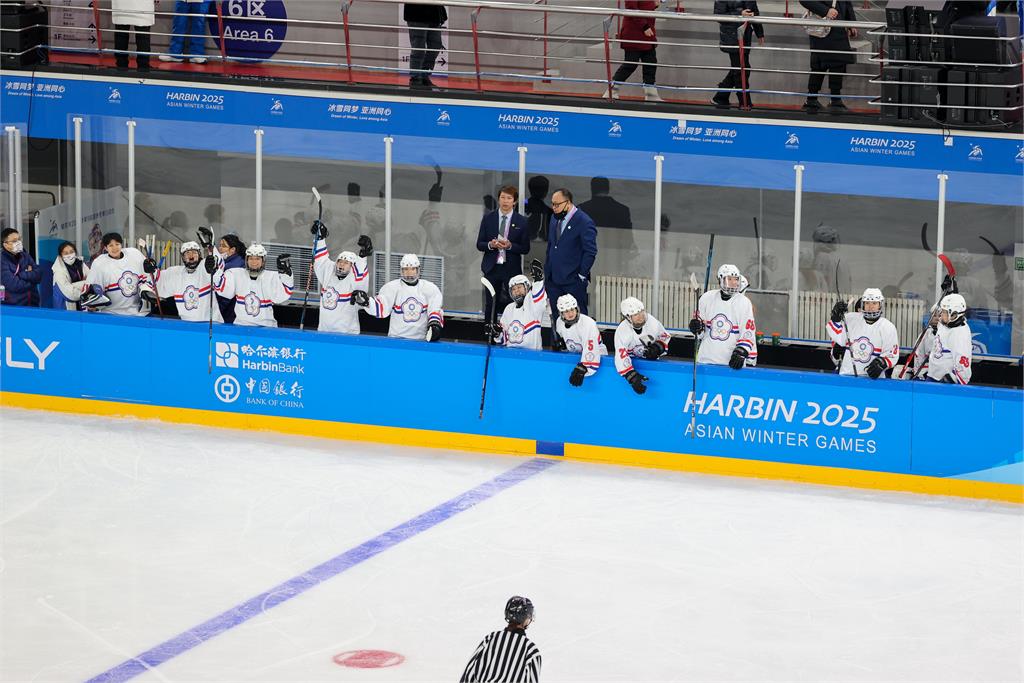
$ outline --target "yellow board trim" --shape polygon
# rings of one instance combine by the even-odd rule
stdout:
[[[58,397],[0,391],[0,406],[119,417],[127,416],[169,422],[224,428],[226,415],[231,417],[231,428],[272,431],[303,436],[383,443],[411,446],[536,456],[536,440],[316,420],[304,418],[256,415],[116,402],[101,400]],[[869,471],[822,466],[771,462],[566,443],[563,456],[549,456],[585,462],[632,466],[717,475],[784,480],[815,484],[972,498],[1024,504],[1024,486],[1020,485]]]

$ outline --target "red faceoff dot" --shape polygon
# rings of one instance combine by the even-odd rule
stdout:
[[[339,653],[333,657],[333,661],[337,664],[344,667],[364,669],[393,667],[403,663],[405,659],[403,655],[393,652],[381,650],[355,650]]]

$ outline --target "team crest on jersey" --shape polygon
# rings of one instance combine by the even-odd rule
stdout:
[[[568,351],[575,352],[581,352],[583,349],[582,345],[578,343],[575,340],[567,339],[565,340],[566,346]]]
[[[254,317],[259,315],[260,309],[260,297],[254,292],[249,292],[244,299],[244,307],[246,314]]]
[[[401,308],[403,316],[403,320],[408,323],[418,322],[423,314],[423,305],[419,300],[414,297],[410,297],[401,304]]]
[[[524,337],[524,326],[519,320],[513,320],[507,328],[508,344],[522,344]]]
[[[128,297],[132,297],[138,292],[139,286],[139,277],[136,273],[129,271],[124,271],[119,278],[117,282],[119,288],[123,296]]]
[[[711,338],[715,340],[722,341],[729,340],[732,332],[732,323],[725,315],[720,313],[714,316],[711,320],[709,333]]]
[[[185,309],[190,311],[198,308],[199,304],[199,293],[197,288],[193,285],[188,285],[183,292],[183,301]]]
[[[870,338],[862,336],[854,340],[850,345],[850,350],[854,361],[864,364],[870,362],[874,351],[874,346]]]
[[[332,287],[327,287],[322,294],[322,304],[325,309],[329,310],[333,310],[337,307],[340,296],[339,292]]]

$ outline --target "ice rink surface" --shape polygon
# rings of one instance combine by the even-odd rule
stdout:
[[[431,450],[4,409],[0,411],[0,559],[0,681],[86,681],[163,645],[167,660],[137,676],[146,681],[455,681],[482,635],[503,625],[502,608],[510,594],[524,594],[535,602],[538,617],[528,633],[543,652],[543,681],[1022,681],[1024,632],[1024,517],[1020,508],[1002,504],[562,462]],[[339,557],[353,559],[345,569],[272,608],[251,610],[209,639],[181,635],[255,597],[266,607],[270,590]],[[365,649],[390,650],[406,658],[401,665],[374,670],[343,668],[332,660],[337,653]],[[433,509],[399,534],[360,545]]]

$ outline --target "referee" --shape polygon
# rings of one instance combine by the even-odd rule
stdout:
[[[513,595],[506,604],[504,616],[509,625],[502,631],[496,631],[485,636],[472,655],[460,679],[460,683],[538,683],[541,665],[541,656],[536,646],[525,634],[525,630],[533,622],[534,610],[532,602],[527,598]]]

